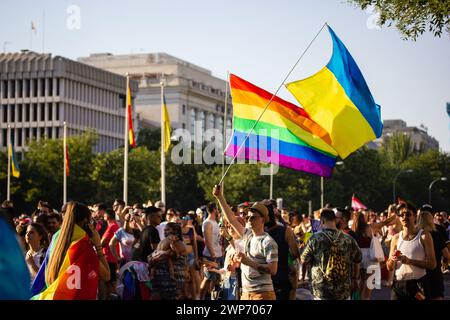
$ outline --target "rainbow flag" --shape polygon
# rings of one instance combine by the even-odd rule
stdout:
[[[169,113],[168,113],[166,101],[165,96],[163,96],[163,120],[162,129],[160,130],[164,130],[164,149],[163,147],[164,152],[168,152],[171,142],[171,133]]]
[[[99,260],[86,232],[79,226],[75,225],[70,245],[65,256],[57,279],[49,286],[45,283],[45,275],[50,256],[51,256],[60,233],[60,230],[54,235],[44,261],[39,270],[32,287],[32,300],[95,300],[97,295],[99,272]]]
[[[128,125],[129,135],[129,142],[131,146],[132,147],[136,147],[136,143],[134,133],[133,127],[132,112],[132,107],[131,92],[129,84],[129,81],[127,81],[127,93],[126,97],[127,109]]]
[[[232,74],[230,78],[230,83],[233,106],[233,135],[224,155],[240,158],[255,160],[267,163],[272,163],[277,165],[326,177],[330,176],[336,160],[337,153],[330,145],[331,139],[327,132],[310,118],[304,110],[295,105],[275,96],[238,154],[238,149],[271,98],[272,94]]]
[[[14,146],[13,147],[14,143],[12,140],[10,144],[9,143],[8,154],[9,158],[10,156],[11,161],[12,171],[12,175],[17,178],[21,177],[20,176],[20,169],[15,155]]]
[[[382,124],[380,110],[380,106],[376,104],[360,70],[349,52],[331,28],[327,26],[333,42],[333,54],[327,65],[316,74],[305,79],[289,83],[286,86],[308,113],[314,121],[324,128],[330,135],[332,145],[342,159],[346,158],[350,154],[368,142],[380,137],[382,132]]]

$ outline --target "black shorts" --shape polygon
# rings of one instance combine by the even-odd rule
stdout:
[[[400,281],[394,280],[391,293],[391,300],[416,300],[416,295],[420,290],[421,287],[427,300],[430,296],[429,283],[427,275],[426,275],[421,278],[416,280],[408,280]]]
[[[108,263],[108,264],[110,271],[110,281],[107,283],[116,282],[117,278],[117,263]]]
[[[444,297],[444,282],[443,275],[441,271],[439,265],[439,267],[433,270],[429,271],[427,271],[428,282],[430,286],[430,297],[431,299],[440,297]]]

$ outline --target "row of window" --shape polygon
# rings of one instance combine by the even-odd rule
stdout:
[[[26,146],[30,140],[34,139],[38,139],[51,138],[58,139],[62,134],[62,128],[52,127],[42,127],[38,128],[34,127],[32,128],[17,128],[11,129],[11,137],[15,147],[19,147]],[[6,147],[8,142],[7,135],[7,128],[2,129],[2,141],[1,146]]]
[[[192,86],[199,89],[206,91],[207,91],[212,94],[217,95],[221,97],[225,97],[225,92],[219,89],[214,89],[216,88],[211,87],[199,82],[193,81],[191,81]]]
[[[73,124],[106,131],[113,132],[118,132],[122,133],[124,130],[124,109],[121,109],[123,115],[121,116],[115,114],[111,114],[103,112],[98,110],[94,110],[79,106],[75,105],[67,105],[66,118],[66,122]]]
[[[2,80],[0,83],[0,97],[4,99],[11,98],[25,98],[36,97],[55,96],[59,96],[60,86],[60,78],[35,78],[33,79],[24,79]]]
[[[59,103],[32,103],[30,104],[23,104],[1,105],[0,115],[1,117],[0,121],[4,123],[14,123],[12,122],[20,123],[25,122],[48,121],[58,121],[60,116]]]
[[[190,126],[190,133],[195,134],[196,124],[200,123],[200,129],[203,133],[207,129],[214,128],[220,130],[222,133],[223,129],[223,117],[220,115],[216,115],[192,108],[190,111],[190,116],[189,120]],[[231,120],[229,117],[226,124],[227,128],[231,128],[232,124]],[[184,122],[182,127],[185,128]]]

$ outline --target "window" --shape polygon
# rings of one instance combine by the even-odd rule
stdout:
[[[49,121],[53,121],[53,104],[51,103],[49,103],[48,108],[49,109],[48,112],[48,119]]]
[[[20,104],[16,107],[18,107],[18,122],[22,122],[22,121],[23,105]]]
[[[15,122],[15,105],[10,105],[10,122]]]
[[[25,97],[30,97],[31,93],[31,86],[30,88],[31,83],[30,79],[26,79],[25,82]]]
[[[2,129],[3,147],[6,147],[7,145],[7,129]]]
[[[46,107],[45,103],[41,103],[40,106],[40,121],[45,121],[45,105]]]
[[[12,98],[15,98],[15,80],[11,80],[10,83],[10,89],[11,87],[10,96],[8,97]]]
[[[8,105],[2,105],[3,115],[3,122],[6,123],[8,122]]]
[[[183,103],[182,108],[182,114],[185,115],[186,111],[186,107]]]
[[[33,87],[32,94],[33,97],[37,97],[38,89],[38,79],[32,79],[32,83]]]
[[[24,105],[25,109],[25,120],[23,121],[28,122],[30,121],[30,104],[26,104]]]
[[[23,129],[18,129],[18,133],[17,146],[20,147],[22,146],[22,133]]]
[[[186,124],[184,123],[182,123],[182,128],[185,129],[186,129]]]
[[[53,96],[53,78],[49,78],[51,79],[48,79],[48,94],[49,96]]]
[[[23,97],[23,82],[22,80],[18,80],[17,83],[17,89],[18,97],[21,98]]]
[[[29,139],[30,132],[30,128],[25,128],[25,134],[24,132],[25,136],[25,145],[28,138]]]
[[[48,138],[52,138],[52,127],[48,127],[47,130],[47,136]]]
[[[196,116],[196,112],[194,108],[192,108],[190,112],[190,132],[192,136],[195,132],[195,126]]]
[[[8,90],[8,82],[7,80],[3,81],[2,81],[1,85],[2,85],[1,91],[2,89],[2,95],[1,93],[2,98],[7,98]]]
[[[41,97],[45,96],[45,84],[46,80],[45,82],[46,79],[45,78],[41,78],[40,81],[41,86],[40,87],[40,95]]]
[[[56,96],[59,96],[60,92],[60,80],[58,77],[56,80]]]
[[[45,136],[45,129],[46,128],[42,127],[40,129],[40,137],[42,140]]]
[[[59,121],[59,103],[56,103],[55,108],[56,108],[55,113],[55,120],[58,121]]]
[[[33,113],[32,111],[33,115],[33,121],[36,122],[38,117],[38,107],[36,103],[34,103],[33,106],[33,111],[32,109]]]
[[[32,128],[32,134],[31,138],[36,139],[37,139],[37,128]]]

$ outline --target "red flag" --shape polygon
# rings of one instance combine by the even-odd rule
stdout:
[[[367,207],[358,199],[353,195],[352,196],[352,208],[355,210],[363,209],[367,209]]]
[[[68,149],[68,146],[66,146],[65,154],[65,158],[66,162],[65,160],[66,170],[66,176],[69,176],[70,170],[70,161]]]

